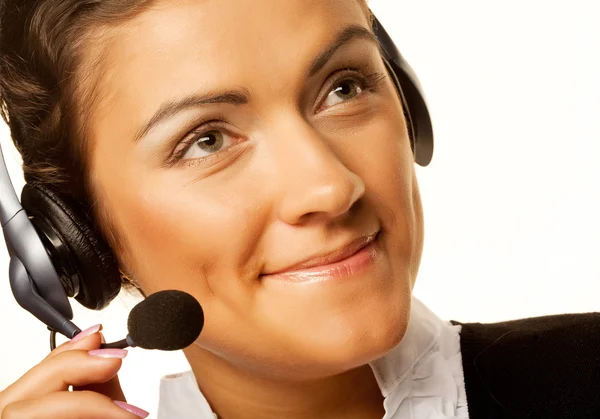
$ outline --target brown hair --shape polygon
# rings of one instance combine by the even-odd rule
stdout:
[[[56,193],[68,195],[83,203],[89,210],[91,219],[106,221],[103,233],[116,252],[118,245],[116,235],[105,226],[110,224],[99,206],[93,205],[92,187],[88,179],[88,154],[89,144],[86,140],[85,117],[82,113],[96,97],[94,74],[93,68],[103,57],[96,57],[94,62],[85,64],[89,68],[83,69],[82,51],[91,44],[102,45],[103,28],[136,15],[147,8],[153,0],[3,0],[0,11],[0,113],[9,126],[13,140],[23,159],[24,178],[27,183],[39,183],[53,189]],[[369,15],[367,0],[358,0]],[[91,74],[87,79],[83,74]]]
[[[123,19],[141,10],[148,0],[38,0],[29,1],[5,0],[0,13],[0,77],[1,113],[10,128],[13,141],[22,156],[25,180],[29,183],[41,183],[53,187],[57,192],[71,195],[82,200],[85,195],[86,143],[80,110],[86,108],[81,104],[90,99],[93,85],[79,77],[82,51],[91,39],[91,29],[118,19]]]

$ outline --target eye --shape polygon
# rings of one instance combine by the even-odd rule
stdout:
[[[324,100],[323,105],[326,108],[330,107],[354,98],[361,94],[363,90],[357,81],[350,79],[346,79],[337,83]]]
[[[197,135],[190,140],[190,145],[180,159],[186,160],[189,159],[200,159],[219,152],[231,146],[234,141],[233,141],[232,137],[218,130],[211,130]]]

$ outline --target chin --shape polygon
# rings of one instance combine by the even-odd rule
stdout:
[[[307,365],[312,365],[316,368],[309,368],[304,371],[314,377],[339,374],[359,367],[382,357],[398,345],[406,334],[410,317],[410,298],[393,307],[387,306],[383,303],[371,311],[371,316],[354,317],[350,319],[333,319],[320,327],[317,332],[303,342],[302,349]],[[307,354],[311,359],[306,359]]]
[[[266,283],[267,289],[258,305],[263,309],[259,316],[263,340],[262,345],[269,358],[275,361],[280,374],[293,375],[298,380],[321,378],[338,374],[354,369],[380,358],[397,346],[405,336],[410,318],[412,287],[412,272],[407,268],[413,264],[399,262],[400,258],[390,259],[386,248],[367,271],[344,279],[302,284]]]
[[[357,367],[373,361],[385,355],[399,344],[405,336],[408,326],[410,310],[410,301],[407,306],[403,306],[401,310],[390,310],[386,313],[380,316],[374,316],[367,320],[361,327],[354,330],[355,337],[344,345],[340,345],[339,356],[344,356],[348,364],[352,367]]]

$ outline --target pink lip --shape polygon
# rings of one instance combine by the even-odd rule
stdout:
[[[293,280],[299,282],[309,282],[318,281],[326,279],[346,277],[360,272],[372,263],[378,252],[378,238],[379,234],[375,234],[353,243],[340,251],[322,258],[313,260],[297,265],[294,270],[290,269],[270,274],[262,275],[262,278],[270,279]]]

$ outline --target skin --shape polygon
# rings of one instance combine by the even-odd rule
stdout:
[[[131,419],[149,416],[132,405],[120,407],[112,401],[125,399],[116,375],[122,364],[122,358],[126,353],[116,356],[112,350],[98,350],[103,339],[98,325],[96,331],[86,330],[81,333],[78,339],[74,339],[59,346],[41,362],[30,370],[16,382],[0,392],[0,418],[5,419],[94,419],[98,418],[115,419]],[[75,391],[68,391],[70,384]]]
[[[227,418],[383,417],[382,397],[368,363],[385,354],[402,340],[408,325],[411,295],[421,258],[423,234],[422,210],[410,144],[400,102],[379,54],[377,45],[364,37],[355,38],[338,49],[318,72],[308,77],[309,67],[346,26],[370,27],[362,7],[354,0],[211,0],[158,2],[152,8],[123,23],[104,30],[102,78],[96,90],[102,94],[88,120],[91,142],[90,176],[98,202],[121,242],[120,262],[148,294],[167,289],[182,289],[199,299],[207,316],[200,339],[184,351],[204,393],[218,415]],[[306,283],[272,280],[261,275],[342,247],[357,237],[379,231],[380,254],[366,272],[337,280]],[[248,95],[247,103],[191,106],[159,122],[140,139],[135,137],[166,102],[233,89]],[[172,150],[182,150],[197,130],[223,132],[225,144],[216,154],[190,142],[184,158],[171,165]],[[355,65],[368,68],[362,73],[378,75],[375,89],[361,89],[360,71],[337,71]],[[357,93],[348,97],[332,92],[339,86],[354,86]],[[202,120],[222,120],[204,130]],[[89,59],[101,51],[89,48]]]

